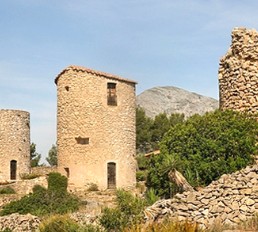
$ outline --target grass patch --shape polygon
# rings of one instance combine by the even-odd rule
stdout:
[[[0,188],[0,194],[15,194],[16,193],[14,189],[8,186],[6,187]]]
[[[97,184],[93,183],[91,183],[87,190],[90,191],[99,191],[98,186]]]
[[[34,173],[22,173],[21,175],[20,173],[20,178],[23,180],[28,180],[37,178],[41,176],[41,175]]]

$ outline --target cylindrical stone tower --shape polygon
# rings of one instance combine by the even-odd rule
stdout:
[[[74,66],[70,66],[62,71],[55,80],[57,87],[57,136],[58,158],[58,171],[69,178],[69,185],[71,186],[87,188],[92,183],[97,184],[100,189],[133,187],[136,181],[135,140],[135,86],[136,82],[106,73],[96,71],[82,67]]]
[[[220,109],[231,109],[239,111],[243,111],[251,113],[258,113],[258,32],[254,30],[249,30],[245,28],[235,28],[232,32],[232,43],[230,48],[225,56],[220,60],[219,75]]]
[[[25,173],[26,174],[30,173],[30,116],[28,112],[17,110],[0,110],[0,181],[7,181],[20,179],[20,176]]]

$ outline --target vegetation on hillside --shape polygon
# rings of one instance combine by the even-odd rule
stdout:
[[[77,210],[79,207],[79,201],[76,197],[72,195],[67,192],[67,178],[58,173],[50,173],[48,177],[48,190],[39,185],[35,185],[33,189],[33,193],[30,194],[23,197],[19,200],[10,202],[10,203],[4,206],[0,213],[1,216],[10,214],[15,213],[25,214],[29,213],[37,216],[41,216],[55,213],[58,214],[63,214]]]
[[[117,190],[117,207],[113,208],[104,208],[103,213],[100,219],[100,223],[106,231],[111,232],[109,231],[114,231],[118,232],[122,231],[126,228],[130,228],[142,222],[143,216],[143,210],[146,205],[146,201],[144,199],[137,197],[134,196],[129,192],[122,190]]]
[[[146,116],[144,109],[140,108],[136,108],[136,146],[138,153],[147,153],[151,151],[155,150],[159,148],[159,144],[161,141],[165,133],[173,126],[184,121],[184,115],[182,114],[175,114],[167,115],[166,113],[162,113],[158,115],[153,119],[150,118]]]
[[[148,171],[147,182],[147,186],[153,188],[159,196],[169,197],[175,193],[175,186],[169,182],[168,177],[169,170],[176,169],[182,173],[193,186],[201,186],[209,184],[212,181],[219,178],[223,174],[230,173],[245,167],[253,162],[253,155],[257,153],[257,148],[258,122],[248,115],[232,111],[221,111],[217,111],[203,115],[194,115],[187,120],[172,127],[163,138],[160,144],[161,154],[153,157],[149,160],[147,167]]]

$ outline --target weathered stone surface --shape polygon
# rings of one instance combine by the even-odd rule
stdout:
[[[258,98],[257,100],[258,90],[257,86],[258,82],[258,77],[257,73],[258,67],[258,51],[257,47],[258,41],[258,32],[254,30],[250,30],[245,28],[235,28],[232,32],[232,41],[231,46],[228,51],[226,55],[221,58],[220,63],[218,78],[219,78],[220,106],[221,109],[231,109],[236,110],[241,112],[246,111],[252,113],[256,113],[258,110]],[[250,170],[246,170],[247,174]]]
[[[25,215],[21,215],[16,213],[6,216],[4,216],[0,217],[0,230],[4,230],[9,228],[11,231],[16,232],[28,232],[35,231],[38,227],[40,223],[40,219],[37,217],[29,214]]]
[[[245,221],[250,218],[256,213],[258,212],[258,202],[256,182],[250,180],[254,179],[258,179],[258,165],[254,165],[254,166],[246,168],[230,175],[223,175],[218,181],[214,181],[208,186],[198,192],[186,192],[176,195],[176,201],[172,200],[164,200],[167,204],[165,206],[171,209],[170,213],[171,217],[179,214],[183,220],[183,218],[197,222],[203,227],[207,227],[215,221],[219,221],[225,224],[229,224],[234,225],[242,221]],[[169,215],[164,214],[164,208],[163,199],[148,208],[148,210],[156,213],[152,215],[152,219],[160,220]],[[149,219],[147,215],[145,219]],[[248,185],[245,183],[251,183]]]
[[[19,110],[0,110],[0,162],[1,166],[0,171],[0,183],[12,180],[17,180],[21,179],[21,175],[26,173],[27,175],[30,171],[30,115],[28,112]],[[12,162],[12,168],[12,172],[10,167]]]
[[[135,89],[136,82],[110,74],[76,66],[69,66],[60,73],[55,80],[57,87],[57,135],[58,157],[58,171],[69,178],[69,186],[77,188],[87,188],[93,183],[97,185],[100,190],[117,187],[118,188],[131,188],[135,186],[136,182],[135,139],[135,108],[136,104]]]

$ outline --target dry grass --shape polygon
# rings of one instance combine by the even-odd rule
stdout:
[[[124,230],[124,232],[205,232],[205,230],[200,229],[196,223],[187,222],[177,222],[169,221],[167,222],[159,223],[155,223],[151,225],[145,226],[137,226],[133,228]]]

